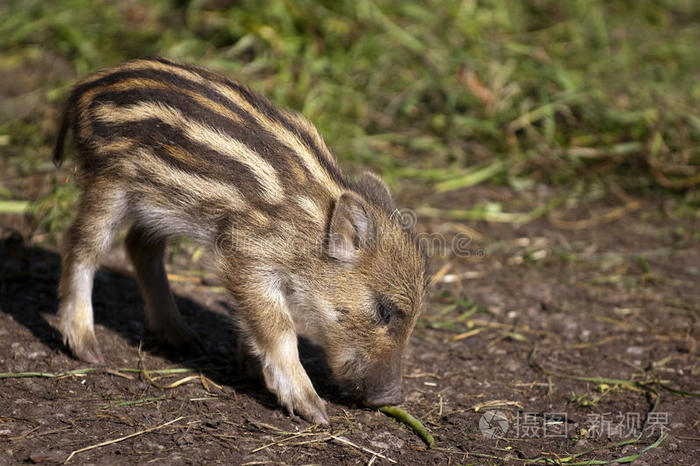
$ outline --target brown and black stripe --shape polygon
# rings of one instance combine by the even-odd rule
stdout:
[[[61,164],[66,131],[72,126],[79,151],[78,162],[80,169],[90,175],[112,172],[171,188],[180,184],[197,183],[203,192],[236,194],[262,212],[272,212],[290,199],[308,210],[321,209],[349,187],[335,159],[312,124],[299,115],[276,107],[266,99],[243,86],[213,72],[162,58],[133,60],[117,67],[98,72],[77,84],[68,98],[65,116],[54,152],[54,162]]]

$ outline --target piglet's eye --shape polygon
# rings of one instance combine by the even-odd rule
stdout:
[[[401,314],[400,310],[392,301],[384,297],[382,297],[377,300],[377,312],[380,322],[384,324],[389,324],[392,318],[397,316]]]
[[[380,320],[384,323],[386,324],[390,322],[391,316],[391,310],[389,307],[382,303],[380,303],[378,307],[378,311]]]

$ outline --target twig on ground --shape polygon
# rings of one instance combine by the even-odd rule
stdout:
[[[256,427],[261,430],[270,430],[281,434],[288,435],[293,435],[297,433],[295,432],[286,431],[273,425],[265,423],[261,421],[258,421],[249,417],[250,416],[245,416],[245,420]]]
[[[202,384],[206,391],[211,393],[212,391],[209,386],[211,385],[218,389],[219,390],[223,390],[223,388],[221,385],[217,384],[207,377],[203,375],[204,374],[200,372],[200,379]]]
[[[189,382],[198,380],[201,381],[201,379],[199,375],[191,375],[186,377],[185,377],[169,384],[167,385],[159,385],[159,388],[166,389],[173,389],[181,385],[183,385]]]
[[[148,382],[152,385],[163,390],[165,388],[161,384],[157,383],[155,379],[151,377],[151,376],[145,364],[145,358],[143,353],[142,346],[143,342],[140,340],[139,345],[137,350],[139,359],[139,363],[141,367],[141,373]]]
[[[142,350],[142,344],[140,343],[138,348],[139,362],[141,369],[135,372],[140,372],[150,384],[160,389],[172,389],[192,381],[199,380],[206,392],[211,392],[210,385],[211,385],[221,390],[224,388],[205,376],[200,371],[199,375],[191,375],[166,385],[157,382],[158,377],[153,377],[150,375],[156,373],[165,374],[187,372],[193,372],[192,370],[186,369],[175,369],[156,371],[158,370],[151,371],[146,368],[144,354]]]
[[[93,449],[98,448],[123,441],[128,439],[154,431],[162,428],[172,424],[184,418],[185,417],[181,416],[163,424],[147,429],[140,431],[115,439],[107,441],[92,445],[73,451],[66,459],[63,464],[67,464],[76,454],[84,452]]]
[[[524,409],[521,403],[515,401],[503,400],[491,400],[484,402],[475,405],[468,409],[477,412],[484,408],[489,408],[510,406],[514,406],[520,409]]]
[[[41,424],[31,429],[27,430],[19,435],[14,437],[9,437],[8,440],[13,441],[21,440],[25,438],[32,433],[41,428]]]
[[[298,433],[290,435],[282,439],[277,440],[266,444],[259,447],[251,451],[251,453],[255,453],[261,451],[274,445],[283,446],[290,440],[301,437],[309,436],[313,436],[324,435],[324,437],[319,439],[315,439],[311,441],[294,444],[299,445],[305,443],[317,443],[326,441],[330,440],[330,436],[323,432],[308,432],[317,426],[313,425]]]
[[[636,200],[632,200],[622,206],[612,209],[600,215],[594,216],[581,220],[563,220],[556,217],[550,212],[548,218],[551,224],[557,228],[568,230],[581,230],[595,227],[605,223],[609,223],[619,219],[641,207],[641,203]]]
[[[386,460],[392,463],[397,463],[397,461],[382,454],[361,446],[354,443],[342,437],[337,436],[333,435],[330,435],[330,438],[339,442],[353,447],[361,450],[365,452]]]
[[[135,378],[130,375],[121,373],[117,370],[107,369],[104,371],[108,374],[124,378],[130,380],[135,380],[133,379]]]
[[[420,372],[416,372],[408,374],[403,374],[403,378],[407,379],[411,379],[429,377],[439,380],[443,379],[443,377],[435,373],[426,373],[422,372],[418,371]]]
[[[447,261],[438,271],[432,276],[430,281],[430,285],[433,286],[441,280],[447,273],[452,267],[452,263],[448,262]]]
[[[551,371],[540,365],[535,359],[536,345],[531,351],[528,357],[528,361],[531,367],[545,375],[574,380],[599,384],[618,385],[636,391],[641,391],[650,393],[659,396],[657,388],[670,392],[678,396],[693,397],[700,397],[700,392],[690,392],[676,389],[665,384],[667,381],[650,377],[644,380],[638,380],[620,379],[592,376],[579,376]]]
[[[603,345],[618,339],[627,338],[627,335],[612,335],[593,342],[582,343],[576,344],[567,345],[566,348],[569,349],[577,349],[590,348],[588,347]]]
[[[477,334],[481,332],[487,328],[483,327],[479,327],[481,328],[476,328],[459,334],[451,338],[452,341],[457,341],[468,338]]]
[[[135,400],[128,400],[114,403],[110,404],[104,406],[103,409],[109,409],[113,407],[130,406],[134,405],[138,405],[151,402],[160,401],[164,400],[164,397],[149,397]]]
[[[171,368],[169,369],[155,369],[147,371],[151,374],[167,375],[176,374],[195,372],[195,369],[185,368]],[[118,372],[136,373],[140,374],[143,373],[143,369],[135,368],[119,368]]]
[[[72,376],[83,376],[95,370],[94,368],[82,368],[69,371],[58,373],[32,372],[6,373],[0,373],[0,379],[9,378],[29,378],[33,377],[40,378],[60,378]]]

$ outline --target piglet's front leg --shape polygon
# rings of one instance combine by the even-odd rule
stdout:
[[[317,394],[307,374],[299,360],[296,335],[292,329],[291,333],[287,332],[280,337],[279,341],[274,347],[270,348],[261,355],[263,374],[267,388],[277,396],[280,403],[291,413],[296,412],[310,422],[328,425],[329,421],[325,408],[325,403]]]
[[[329,420],[325,407],[325,402],[319,397],[299,359],[295,326],[286,305],[284,296],[281,291],[274,288],[274,284],[260,280],[257,286],[251,286],[250,280],[242,290],[240,286],[229,287],[237,299],[237,319],[242,333],[241,338],[245,338],[253,354],[259,359],[265,384],[270,391],[276,395],[280,403],[291,415],[295,412],[310,422],[328,425]]]

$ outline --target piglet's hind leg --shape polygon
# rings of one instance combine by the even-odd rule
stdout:
[[[205,353],[204,347],[194,333],[186,324],[182,318],[170,289],[163,261],[165,242],[163,238],[149,234],[144,228],[134,224],[128,232],[125,242],[128,254],[134,266],[139,284],[145,303],[146,318],[150,329],[158,340],[167,344],[174,349],[186,351],[192,353]]]
[[[59,318],[59,331],[75,356],[84,361],[91,363],[102,363],[103,359],[94,331],[93,311],[91,298],[94,274],[101,257],[108,248],[116,231],[124,219],[125,207],[119,191],[94,188],[84,191],[79,202],[78,213],[73,223],[66,232],[64,237],[62,261],[62,270],[59,288],[60,301],[58,314]]]

